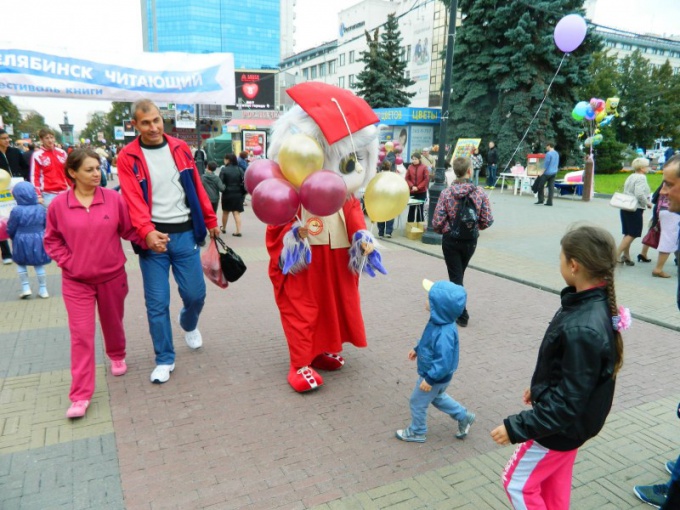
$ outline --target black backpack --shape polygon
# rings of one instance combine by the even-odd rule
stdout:
[[[478,213],[470,193],[463,198],[458,203],[458,209],[454,221],[452,222],[450,234],[454,239],[465,240],[473,240],[477,239],[479,235],[478,220]]]

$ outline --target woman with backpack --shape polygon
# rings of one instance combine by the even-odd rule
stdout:
[[[473,172],[472,161],[468,158],[458,157],[453,160],[453,168],[456,178],[452,185],[441,193],[432,220],[432,226],[435,232],[442,234],[442,248],[450,281],[459,285],[463,285],[464,273],[475,251],[480,230],[484,230],[493,224],[493,218],[488,198],[485,192],[479,187],[470,182]],[[468,326],[469,315],[466,307],[456,322],[459,326],[464,327]]]

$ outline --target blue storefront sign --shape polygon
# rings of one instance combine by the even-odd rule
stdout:
[[[441,119],[441,109],[437,108],[423,108],[404,107],[400,108],[385,108],[373,109],[379,118],[381,123],[394,126],[402,126],[414,124],[439,124]]]
[[[423,108],[403,107],[401,108],[387,108],[373,109],[379,118],[381,127],[380,136],[380,142],[390,141],[401,144],[402,150],[402,157],[408,166],[411,153],[420,152],[423,148],[432,146],[435,125],[439,125],[441,118],[441,108]]]

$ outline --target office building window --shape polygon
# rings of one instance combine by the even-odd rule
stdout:
[[[344,53],[339,55],[338,64],[340,66],[344,66],[345,64],[345,55]]]
[[[326,65],[325,63],[321,63],[318,67],[319,71],[319,77],[324,77],[326,74]]]
[[[355,81],[355,76],[352,74],[350,74],[349,77],[349,86],[350,88],[354,87]]]
[[[310,69],[310,79],[314,80],[317,76],[317,66],[312,66]]]
[[[332,75],[336,73],[336,60],[331,60],[333,61],[328,62],[329,70],[328,68],[329,75]]]
[[[345,78],[346,77],[342,76],[338,78],[338,85],[340,88],[344,88],[345,86]]]
[[[355,51],[353,50],[349,52],[349,62],[350,64],[355,62]]]
[[[405,59],[407,62],[411,60],[411,45],[407,45],[406,50],[406,59]]]
[[[309,78],[309,68],[304,68],[302,71],[304,80],[308,80]]]

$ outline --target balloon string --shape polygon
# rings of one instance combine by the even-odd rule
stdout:
[[[353,150],[354,154],[358,154],[353,140],[352,133],[345,115],[339,103],[335,98],[331,98],[331,101],[335,103],[338,109],[339,110],[348,132]]]
[[[507,172],[508,168],[525,139],[534,121],[537,117],[549,94],[551,87],[561,68],[565,59],[570,53],[565,53],[562,58],[555,74],[549,84],[546,90],[544,97],[539,106],[536,112],[530,122],[522,138],[518,144],[503,171],[503,173]],[[495,184],[496,184],[501,177],[498,177]]]

